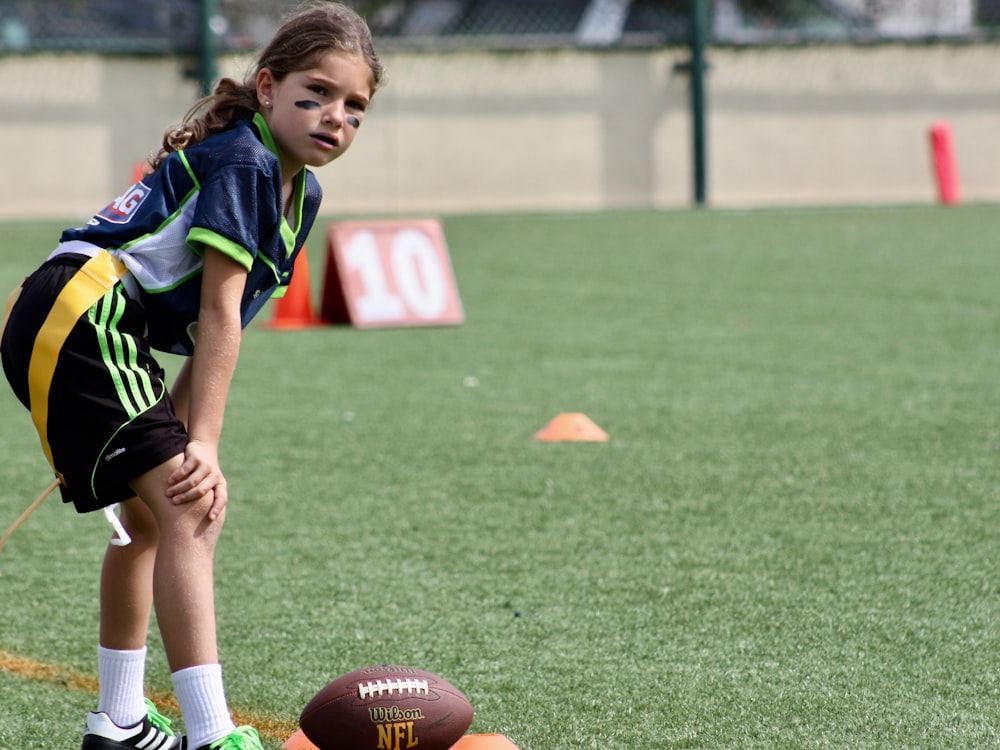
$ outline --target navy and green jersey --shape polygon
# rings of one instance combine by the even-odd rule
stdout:
[[[251,121],[238,121],[234,127],[182,151],[169,154],[157,170],[133,186],[82,227],[63,232],[57,252],[105,248],[125,264],[139,289],[138,293],[147,311],[150,346],[160,350],[189,356],[193,351],[193,326],[198,320],[204,251],[207,246],[225,253],[249,271],[240,310],[244,328],[271,296],[281,296],[289,284],[295,260],[316,218],[322,194],[315,176],[304,168],[296,181],[291,208],[292,224],[285,220],[282,209],[282,175],[274,139],[260,114]]]

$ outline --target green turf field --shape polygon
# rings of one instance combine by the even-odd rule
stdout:
[[[256,327],[247,335],[230,401],[222,451],[232,499],[217,563],[221,645],[231,703],[241,712],[291,723],[310,696],[334,676],[369,663],[399,662],[438,672],[466,692],[477,709],[471,732],[505,734],[523,750],[996,748],[1000,741],[1000,215],[993,206],[452,217],[444,224],[467,319],[461,327],[372,331],[333,327],[280,333]],[[57,668],[46,677],[0,667],[0,750],[75,748],[93,696],[67,675],[94,677],[97,573],[108,529],[100,515],[80,516],[50,499],[9,542],[0,560],[0,652]],[[6,527],[49,481],[28,415],[6,390],[0,392],[0,526]],[[53,245],[59,223],[0,226],[0,282],[8,289]],[[610,434],[609,443],[539,443],[532,435],[560,412],[583,412]],[[154,633],[149,690],[169,694],[169,676]],[[318,288],[324,268],[322,226],[308,247]]]

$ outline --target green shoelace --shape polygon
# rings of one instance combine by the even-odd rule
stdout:
[[[157,729],[170,736],[175,736],[173,731],[170,728],[171,722],[168,718],[161,714],[155,706],[149,699],[145,699],[147,710],[147,717],[151,725]]]
[[[263,750],[259,736],[256,730],[249,726],[241,726],[228,735],[210,744],[210,750]]]

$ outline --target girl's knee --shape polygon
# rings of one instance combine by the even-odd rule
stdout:
[[[204,549],[215,549],[225,518],[224,510],[215,520],[208,519],[208,513],[212,506],[214,499],[212,493],[208,494],[194,501],[178,504],[168,501],[169,506],[160,517],[160,533],[162,538],[169,539],[171,543],[189,544]]]
[[[209,520],[208,515],[214,503],[214,493],[210,492],[193,501],[178,503],[166,495],[169,475],[180,465],[183,457],[178,456],[134,480],[131,485],[141,500],[149,517],[157,528],[161,541],[168,541],[172,544],[180,543],[214,547],[224,520],[224,512],[214,520]]]
[[[134,543],[143,546],[157,546],[159,539],[159,528],[155,516],[140,498],[136,497],[124,502],[120,506],[119,517],[122,524]]]

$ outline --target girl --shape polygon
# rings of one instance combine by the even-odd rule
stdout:
[[[0,346],[4,371],[17,397],[29,409],[64,499],[82,513],[121,504],[116,536],[107,548],[101,577],[98,661],[100,682],[98,710],[88,715],[82,750],[256,750],[261,745],[255,729],[234,726],[228,709],[218,657],[213,594],[213,557],[229,497],[218,454],[224,409],[243,330],[271,295],[288,288],[295,259],[316,218],[322,192],[308,167],[324,167],[349,149],[384,75],[367,27],[360,17],[340,3],[327,3],[300,12],[281,26],[242,85],[228,78],[189,112],[181,126],[168,132],[147,176],[80,228],[65,231],[55,252],[13,295]],[[184,742],[143,694],[147,630],[154,605],[187,735]],[[168,394],[152,349],[188,355]]]

